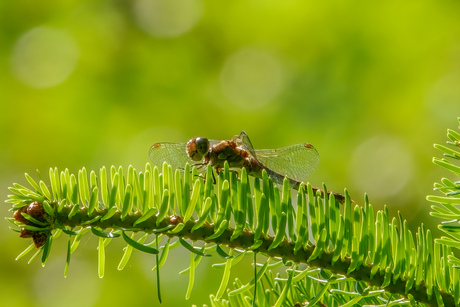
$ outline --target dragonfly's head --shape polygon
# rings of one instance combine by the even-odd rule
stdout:
[[[208,153],[210,144],[208,139],[199,137],[197,138],[192,138],[187,144],[186,148],[187,154],[191,160],[196,161],[201,161],[204,157]]]

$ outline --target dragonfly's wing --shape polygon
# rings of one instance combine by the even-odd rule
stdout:
[[[258,160],[268,168],[276,172],[296,180],[305,182],[308,175],[315,169],[319,162],[319,155],[316,149],[310,144],[304,143],[306,144],[299,144],[276,149],[269,149],[255,150]]]
[[[186,143],[169,143],[163,142],[161,143],[156,143],[152,145],[149,151],[149,157],[153,164],[160,168],[161,168],[164,162],[166,162],[171,165],[173,169],[181,169],[183,170],[187,162],[192,166],[199,164],[201,162],[192,161],[188,156],[186,152]],[[207,169],[205,167],[201,167],[197,170]]]
[[[256,157],[256,153],[250,140],[245,131],[244,130],[237,136],[235,135],[232,139],[233,143],[234,141],[238,147],[244,150],[249,152],[253,157]]]

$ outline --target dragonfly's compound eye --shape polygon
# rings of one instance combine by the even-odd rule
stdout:
[[[208,153],[209,149],[209,140],[206,138],[193,138],[188,142],[186,147],[187,153],[191,160],[196,161],[201,161],[206,154]]]
[[[197,138],[196,141],[196,148],[199,154],[200,154],[203,156],[204,156],[208,153],[209,147],[209,142],[207,138]]]

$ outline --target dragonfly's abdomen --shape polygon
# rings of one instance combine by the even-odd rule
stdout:
[[[270,169],[265,167],[265,171],[266,170],[268,175],[272,178],[274,182],[279,184],[283,184],[284,176]],[[289,181],[290,186],[292,189],[299,190],[299,189],[301,182],[297,180],[287,177]],[[337,193],[333,193],[336,200],[340,203],[345,203],[345,197],[343,194]],[[318,193],[319,191],[323,198],[324,196],[324,191],[316,187],[312,187],[313,192],[316,196],[317,191]],[[255,176],[259,178],[261,177],[257,176]]]
[[[266,171],[269,176],[270,177],[271,177],[274,182],[278,184],[283,184],[283,181],[286,176],[272,170],[266,167],[263,167]],[[294,179],[287,177],[287,178],[289,181],[290,187],[294,189],[298,188],[300,186],[300,182]]]

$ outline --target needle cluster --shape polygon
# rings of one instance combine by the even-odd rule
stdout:
[[[429,200],[435,202],[433,215],[451,220],[439,227],[450,236],[434,240],[430,231],[422,224],[414,235],[400,214],[397,218],[390,215],[388,208],[375,212],[366,195],[363,206],[353,203],[345,190],[345,204],[340,204],[332,193],[322,193],[313,190],[309,184],[302,184],[293,197],[288,178],[278,187],[264,171],[262,180],[250,178],[244,168],[239,175],[228,170],[228,165],[214,178],[212,167],[208,167],[206,177],[199,176],[195,168],[185,165],[185,171],[174,170],[166,163],[160,169],[147,163],[144,170],[139,172],[131,166],[126,171],[121,167],[89,172],[84,168],[75,175],[66,170],[49,169],[49,184],[25,174],[30,187],[14,183],[10,190],[12,194],[7,201],[12,204],[14,230],[33,238],[34,242],[18,258],[38,247],[31,260],[42,254],[41,261],[45,265],[50,253],[52,242],[63,232],[68,238],[68,252],[65,270],[66,275],[72,254],[85,234],[90,233],[99,237],[98,256],[99,276],[104,276],[105,248],[113,238],[121,237],[128,245],[118,267],[125,267],[134,249],[151,254],[156,258],[157,279],[171,249],[180,246],[190,251],[189,287],[185,296],[189,298],[194,282],[195,270],[202,257],[216,255],[225,262],[213,265],[223,271],[219,289],[210,297],[214,306],[248,306],[252,305],[295,306],[308,305],[351,306],[355,304],[386,305],[445,304],[450,307],[460,302],[459,259],[454,256],[451,249],[460,247],[459,227],[460,213],[459,205],[460,183],[443,179],[441,184],[436,184],[436,189],[446,194],[442,197],[429,196]],[[231,268],[246,255],[254,258],[254,278],[246,284],[237,279],[231,287],[229,279]],[[460,168],[445,159],[435,159],[436,163],[460,176]],[[460,159],[460,153],[454,149],[437,145],[449,158]],[[449,130],[450,145],[458,148],[460,134]],[[275,273],[274,268],[285,266],[284,274]],[[29,214],[31,203],[38,214]],[[157,297],[161,302],[161,293],[159,288]]]

